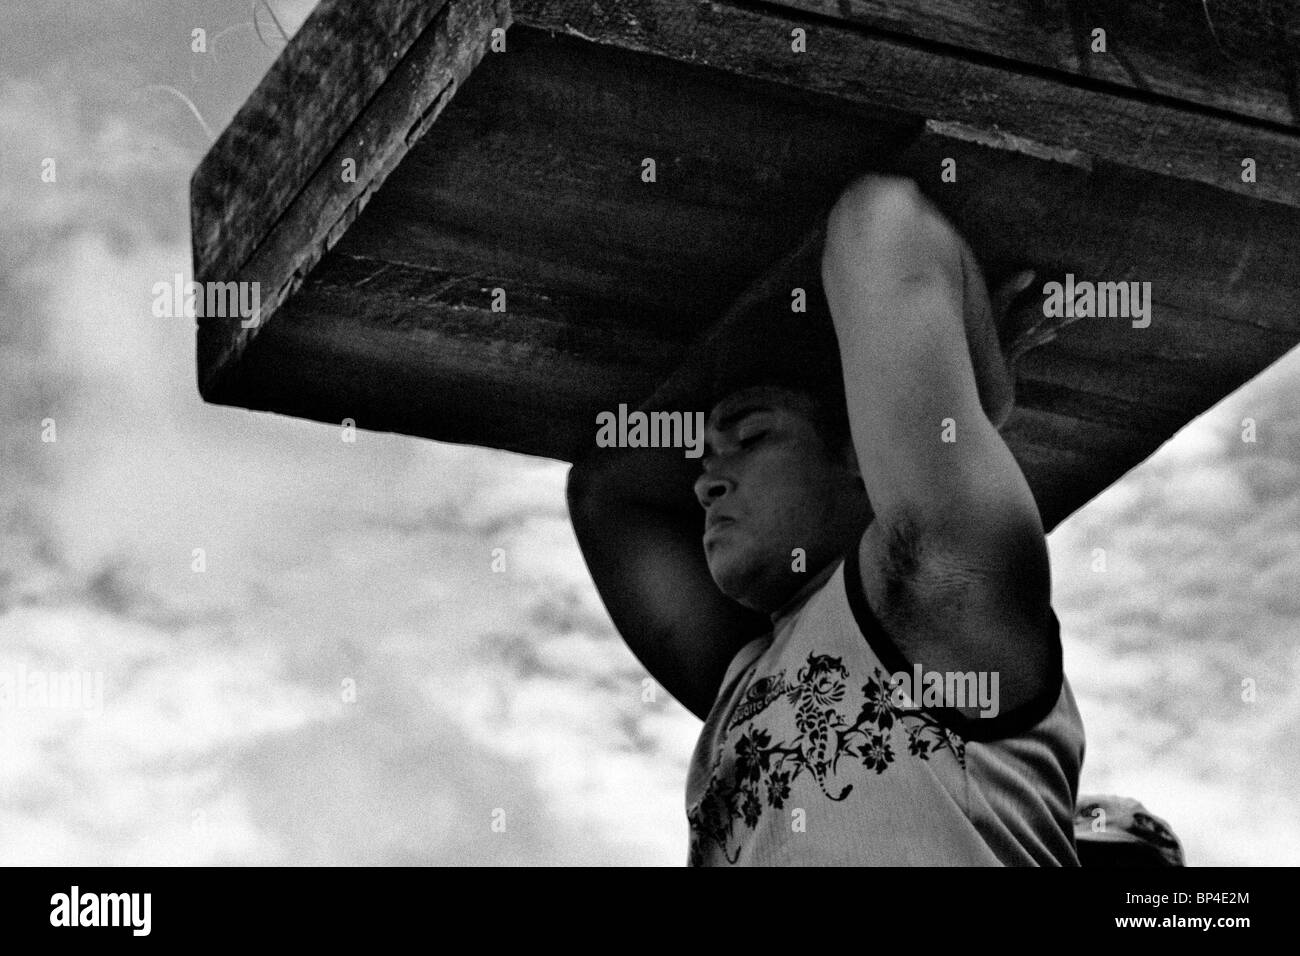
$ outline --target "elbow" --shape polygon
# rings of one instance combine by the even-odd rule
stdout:
[[[845,252],[860,253],[863,240],[882,240],[894,235],[905,234],[920,224],[929,213],[927,202],[914,181],[904,177],[869,174],[852,181],[840,194],[827,216],[824,259]]]
[[[822,282],[838,326],[835,303],[875,303],[883,313],[891,313],[902,298],[941,296],[944,304],[960,293],[962,280],[960,247],[956,235],[912,180],[900,177],[869,175],[858,178],[845,189],[828,214],[821,266]]]
[[[950,281],[959,274],[960,250],[954,243],[955,233],[945,226],[938,211],[910,178],[869,175],[856,179],[840,195],[827,216],[826,235],[821,264],[823,281],[880,287],[876,279],[904,285],[926,286],[938,281]]]

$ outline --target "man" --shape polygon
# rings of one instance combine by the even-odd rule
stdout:
[[[973,257],[953,229],[907,180],[867,176],[848,187],[826,218],[819,268],[837,353],[837,369],[741,320],[724,326],[649,405],[704,398],[710,408],[702,469],[676,449],[607,449],[574,467],[569,480],[569,505],[584,557],[616,627],[649,672],[704,723],[687,780],[691,864],[1077,864],[1072,819],[1084,745],[1081,721],[1063,674],[1044,535],[1034,497],[997,428],[1011,411],[1012,379],[999,346],[994,310]],[[789,334],[815,327],[814,316],[786,317]]]

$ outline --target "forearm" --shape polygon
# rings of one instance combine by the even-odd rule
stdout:
[[[631,454],[641,449],[609,449],[620,454],[585,462],[571,470],[568,491],[570,517],[587,567],[613,623],[626,644],[646,668],[677,700],[702,719],[707,715],[732,655],[766,626],[766,616],[752,614],[720,593],[709,573],[701,541],[703,510],[692,500],[686,501],[658,484],[672,468],[655,469],[655,457]],[[647,467],[637,466],[648,457]]]

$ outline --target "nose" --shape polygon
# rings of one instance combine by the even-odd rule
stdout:
[[[734,483],[729,479],[715,473],[711,474],[706,472],[700,475],[694,483],[694,492],[701,506],[707,509],[711,504],[734,487]]]

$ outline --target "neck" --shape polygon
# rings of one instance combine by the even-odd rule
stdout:
[[[831,577],[843,559],[837,558],[827,563],[807,581],[798,590],[793,596],[770,615],[774,627],[780,620],[796,610]]]

